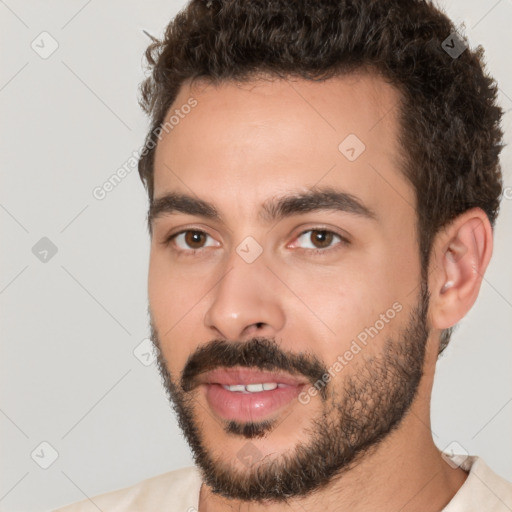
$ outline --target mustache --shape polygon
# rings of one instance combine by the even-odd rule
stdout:
[[[328,370],[317,357],[312,354],[295,354],[291,352],[281,350],[275,341],[267,338],[256,337],[247,341],[241,342],[229,342],[222,340],[214,340],[201,347],[189,357],[182,372],[180,384],[183,391],[191,391],[198,385],[197,378],[203,373],[221,367],[227,368],[236,367],[257,368],[263,371],[283,371],[293,375],[305,377],[314,385]]]

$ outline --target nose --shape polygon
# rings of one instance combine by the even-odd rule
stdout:
[[[275,336],[283,327],[285,323],[285,317],[280,297],[275,293],[279,282],[272,272],[267,268],[263,256],[250,264],[245,261],[235,252],[227,264],[224,275],[212,291],[212,301],[205,315],[205,326],[214,332],[215,336],[230,340],[239,340],[256,336]]]

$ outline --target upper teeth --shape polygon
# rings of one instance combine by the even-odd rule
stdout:
[[[259,383],[255,384],[241,385],[243,384],[235,385],[222,385],[225,389],[230,391],[245,392],[260,392],[266,390],[272,390],[282,386],[281,384],[273,383],[264,383],[260,384]]]

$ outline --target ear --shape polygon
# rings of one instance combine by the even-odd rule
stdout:
[[[493,235],[491,226],[487,216],[481,208],[474,208],[465,212],[456,218],[435,237],[432,249],[429,273],[430,306],[430,319],[432,327],[436,329],[446,329],[454,325],[464,317],[474,304],[478,295],[483,277],[491,257],[493,245]]]

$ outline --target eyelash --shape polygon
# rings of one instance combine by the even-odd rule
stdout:
[[[316,231],[334,235],[341,240],[338,244],[326,249],[313,249],[307,248],[303,250],[311,254],[322,255],[338,250],[343,246],[347,245],[350,243],[348,239],[337,233],[331,230],[326,229],[322,227],[314,227],[303,231],[295,238],[298,239],[307,233]],[[204,231],[195,229],[186,229],[168,236],[162,243],[163,245],[167,246],[178,236],[182,234],[191,232],[203,234],[207,236],[211,236]],[[188,250],[178,249],[172,249],[179,254],[188,257],[196,256],[197,253],[202,251],[204,248],[192,249]]]

